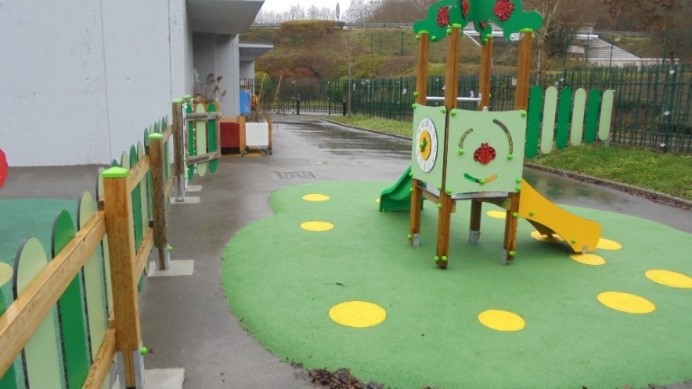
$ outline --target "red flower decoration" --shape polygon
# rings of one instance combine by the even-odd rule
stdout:
[[[450,23],[450,7],[443,7],[438,10],[437,20],[437,24],[441,27],[447,27]]]
[[[8,164],[4,153],[1,148],[0,151],[0,188],[2,188],[7,177],[8,171]]]
[[[462,14],[465,20],[466,18],[467,20],[470,10],[470,5],[469,0],[462,0],[461,4],[462,10]]]
[[[496,17],[501,21],[505,21],[511,17],[511,15],[515,9],[515,5],[509,0],[497,0],[495,5],[493,11]]]
[[[480,148],[477,149],[474,154],[474,160],[484,165],[486,165],[493,161],[496,157],[496,150],[488,145],[488,143],[483,143]]]

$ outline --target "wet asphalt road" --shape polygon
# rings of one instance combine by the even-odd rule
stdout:
[[[203,186],[202,192],[189,194],[200,197],[201,203],[194,205],[172,205],[169,212],[169,240],[174,248],[172,259],[195,259],[195,274],[190,277],[149,279],[141,297],[141,313],[144,344],[154,350],[145,360],[146,368],[185,368],[185,388],[308,388],[305,373],[278,359],[265,350],[242,328],[241,321],[229,312],[220,283],[223,247],[240,228],[272,214],[267,200],[271,192],[284,187],[319,180],[385,180],[394,183],[410,163],[410,141],[351,129],[319,121],[314,117],[279,116],[275,119],[273,155],[264,157],[223,156],[217,174],[194,178],[190,184]],[[525,176],[540,192],[555,202],[629,214],[657,221],[687,232],[692,232],[692,212],[686,212],[608,188],[587,184],[527,168]],[[89,167],[12,168],[0,198],[25,197],[77,198],[84,190],[94,191],[96,168]]]

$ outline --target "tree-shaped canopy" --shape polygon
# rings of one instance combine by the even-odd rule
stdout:
[[[450,26],[465,27],[468,23],[472,23],[481,36],[481,40],[485,42],[492,33],[490,21],[502,28],[504,37],[509,40],[512,34],[527,30],[536,31],[543,25],[543,17],[537,11],[524,11],[521,0],[439,0],[428,9],[428,17],[414,23],[414,31],[418,34],[425,32],[429,33],[432,41],[440,40],[445,37]]]

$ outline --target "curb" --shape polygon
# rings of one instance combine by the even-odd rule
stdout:
[[[579,181],[599,185],[603,185],[633,195],[646,198],[652,201],[682,209],[686,211],[692,210],[692,201],[651,190],[637,187],[630,185],[602,178],[595,177],[580,173],[548,167],[531,162],[525,162],[525,166],[557,175],[571,178]],[[355,129],[372,133],[381,134],[405,140],[411,140],[410,138],[394,134],[391,134],[375,130],[346,125],[338,122],[326,119],[322,119],[322,121],[348,128]]]
[[[599,185],[604,185],[617,190],[637,196],[646,198],[652,201],[682,209],[688,211],[692,209],[692,201],[651,190],[637,187],[630,185],[602,178],[595,177],[580,173],[548,167],[530,162],[525,162],[525,166],[538,170],[544,171],[553,174],[567,177],[584,182]]]

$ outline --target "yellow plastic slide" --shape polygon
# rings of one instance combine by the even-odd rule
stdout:
[[[595,250],[600,239],[602,230],[599,223],[576,215],[565,210],[544,197],[524,180],[521,187],[519,216],[528,220],[542,235],[559,235],[576,253],[586,253]]]

